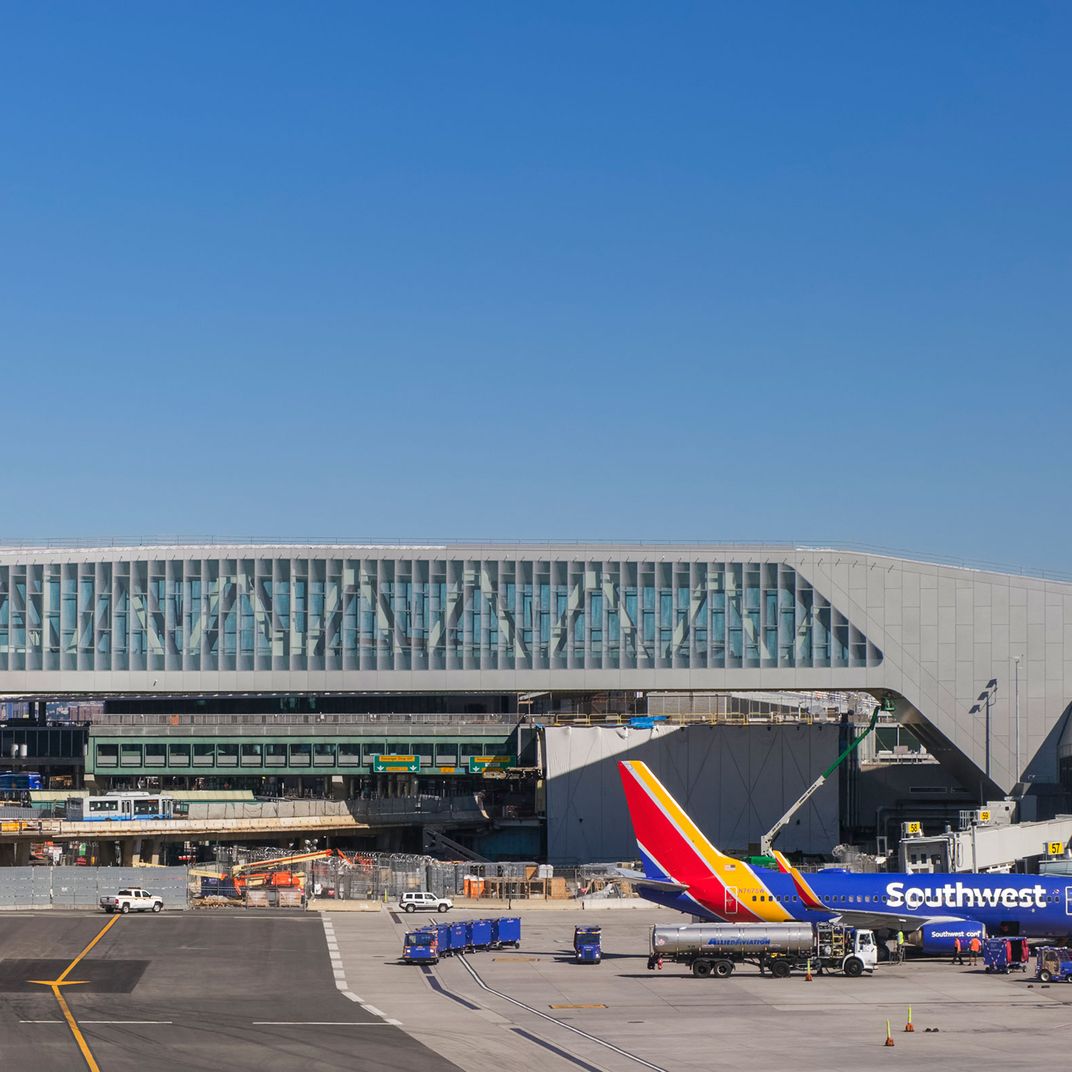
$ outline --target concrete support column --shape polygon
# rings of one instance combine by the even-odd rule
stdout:
[[[158,866],[162,863],[163,847],[163,839],[152,839],[149,843],[149,855],[150,863],[154,866]]]
[[[335,800],[345,800],[347,795],[345,783],[346,779],[341,775],[330,775],[329,794],[330,799]]]
[[[120,843],[120,866],[127,867],[133,867],[140,863],[141,843],[141,839],[123,839]]]
[[[0,845],[0,867],[7,867],[14,866],[16,854],[14,842],[2,842]]]

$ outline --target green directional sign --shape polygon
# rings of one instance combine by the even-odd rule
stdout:
[[[481,773],[489,769],[500,770],[514,765],[514,757],[507,755],[482,755],[468,758],[469,773]]]
[[[417,755],[391,754],[381,754],[373,757],[373,771],[381,773],[419,773],[421,765],[421,757]]]

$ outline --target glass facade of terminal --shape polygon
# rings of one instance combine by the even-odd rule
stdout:
[[[440,670],[863,667],[878,665],[882,653],[791,565],[774,561],[517,558],[473,559],[423,556],[401,550],[373,557],[204,557],[6,564],[0,567],[0,670],[234,670]]]

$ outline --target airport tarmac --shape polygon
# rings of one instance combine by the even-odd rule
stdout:
[[[648,928],[655,922],[682,923],[684,916],[654,908],[640,911],[514,912],[523,918],[522,948],[445,959],[432,970],[396,963],[402,936],[421,916],[330,913],[348,980],[372,994],[386,1014],[404,1019],[404,1029],[468,1072],[525,1069],[619,1072],[697,1070],[747,1067],[758,1072],[796,1068],[855,1072],[881,1060],[905,1069],[1006,1069],[1022,1064],[1026,1056],[1041,1064],[1066,1062],[1072,998],[1072,984],[1043,985],[1021,975],[997,976],[935,960],[916,960],[897,966],[883,964],[873,976],[772,979],[745,964],[728,980],[694,978],[682,965],[668,965],[656,973],[646,970]],[[571,959],[574,924],[601,924],[605,957],[600,965],[579,965]],[[888,1017],[896,1046],[883,1047]],[[915,1032],[903,1032],[911,1003]]]
[[[344,996],[336,985],[320,916],[310,913],[203,912],[175,914],[115,916],[87,913],[0,914],[0,1052],[3,1068],[33,1069],[37,1072],[147,1072],[216,1072],[220,1069],[289,1072],[299,1069],[448,1071],[452,1066],[383,1018]],[[67,975],[61,988],[74,1024],[68,1022],[50,986],[29,980],[57,980],[99,934],[99,939]]]
[[[882,966],[873,977],[766,978],[744,965],[728,980],[694,978],[682,965],[646,970],[647,932],[653,922],[681,923],[683,917],[661,910],[514,911],[523,918],[522,949],[473,953],[430,968],[399,964],[402,934],[430,917],[389,912],[292,912],[210,911],[122,917],[60,912],[0,915],[0,1049],[5,1065],[51,1072],[175,1070],[412,1069],[511,1072],[536,1068],[550,1072],[668,1072],[748,1067],[757,1071],[803,1067],[852,1072],[880,1061],[906,1069],[1005,1069],[1025,1062],[1060,1065],[1066,1060],[1072,984],[1043,985],[1022,976],[996,976],[934,960]],[[601,924],[606,956],[600,965],[577,965],[570,956],[573,925]],[[57,980],[70,1012],[69,1022],[49,982]],[[890,1019],[896,1047],[883,1048],[886,1020]],[[916,1032],[903,1032],[909,1003]],[[435,921],[473,915],[456,911]]]

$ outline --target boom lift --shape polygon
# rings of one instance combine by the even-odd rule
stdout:
[[[235,891],[239,896],[248,888],[274,887],[279,888],[291,887],[304,888],[305,874],[303,869],[292,870],[293,866],[336,857],[353,866],[353,860],[340,849],[326,849],[236,864],[226,871],[195,869],[192,873],[204,878],[214,879],[221,883],[229,883],[234,886]]]
[[[866,728],[851,741],[835,760],[805,791],[790,807],[786,812],[760,839],[760,855],[769,857],[772,852],[774,840],[799,810],[825,783],[828,779],[847,758],[876,727],[880,714],[884,712],[888,713],[894,711],[894,704],[891,697],[885,697],[880,705],[875,707],[870,721]]]

